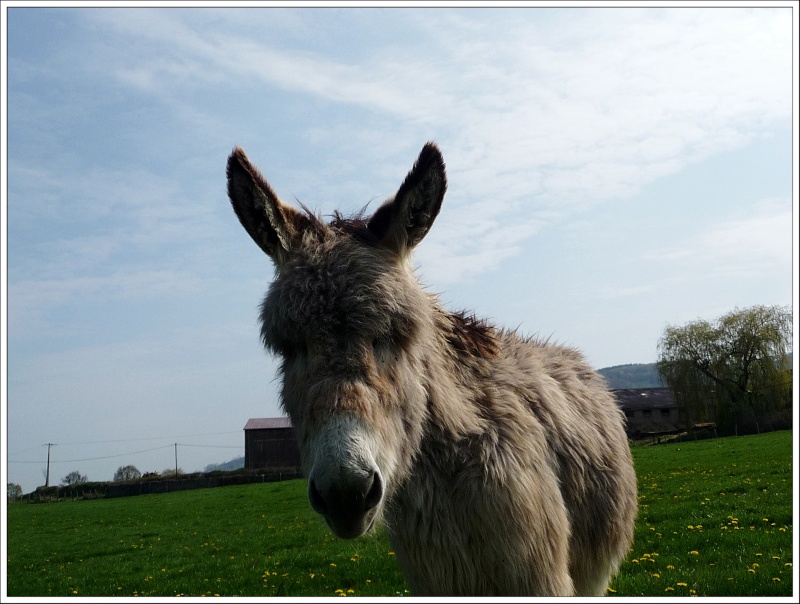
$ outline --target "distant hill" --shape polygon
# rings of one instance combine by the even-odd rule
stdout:
[[[231,471],[240,469],[244,467],[244,457],[242,456],[221,464],[210,464],[205,467],[204,472],[211,472],[216,470],[227,471]]]
[[[655,388],[665,387],[658,374],[655,363],[647,364],[631,364],[621,365],[598,369],[597,371],[606,378],[609,388],[616,389]]]
[[[656,368],[656,363],[651,363],[647,364],[628,364],[608,367],[596,370],[607,379],[609,388],[614,389],[661,388],[667,385],[661,381]],[[789,351],[788,355],[790,366],[793,361],[793,353]]]

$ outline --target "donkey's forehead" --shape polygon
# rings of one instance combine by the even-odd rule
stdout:
[[[396,318],[405,314],[413,307],[414,291],[406,268],[391,261],[369,246],[352,241],[345,243],[312,250],[300,255],[281,270],[270,287],[262,309],[262,319],[276,327],[290,328],[298,325],[308,330],[331,329],[381,329]]]

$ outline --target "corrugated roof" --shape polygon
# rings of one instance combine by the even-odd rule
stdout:
[[[287,417],[281,417],[279,418],[249,418],[243,429],[246,430],[267,429],[288,428],[292,428],[291,420]]]
[[[640,389],[615,389],[611,391],[615,396],[620,407],[624,409],[643,409],[666,408],[676,407],[677,405],[671,392],[668,388],[644,388]]]

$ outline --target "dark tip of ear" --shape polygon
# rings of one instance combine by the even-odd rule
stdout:
[[[437,145],[433,141],[429,141],[423,147],[415,164],[398,191],[396,197],[400,198],[410,189],[414,187],[424,178],[432,172],[438,173],[441,178],[438,198],[434,203],[435,210],[434,217],[438,210],[447,187],[446,172],[443,156]]]
[[[243,169],[241,158],[244,153],[242,149],[237,146],[229,156],[226,166],[226,175],[229,181],[234,173],[234,171]]]
[[[432,141],[428,141],[423,147],[417,160],[416,167],[426,167],[430,164],[436,164],[444,170],[444,161],[442,153],[436,143]]]
[[[241,147],[235,146],[227,161],[226,176],[230,179],[234,170],[239,169],[247,172],[250,165],[249,159],[244,151]]]

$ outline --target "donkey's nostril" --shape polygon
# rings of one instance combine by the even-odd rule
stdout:
[[[324,499],[317,489],[313,480],[309,480],[308,493],[309,501],[312,507],[317,513],[322,514],[327,513],[328,507]]]
[[[365,511],[369,510],[377,506],[381,501],[383,493],[383,487],[381,478],[379,472],[375,471],[373,474],[372,483],[365,497],[364,504]]]

